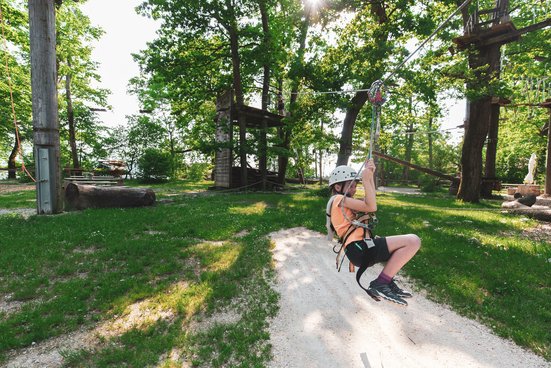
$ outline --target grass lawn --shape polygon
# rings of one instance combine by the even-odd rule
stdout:
[[[285,193],[250,193],[196,194],[212,184],[182,182],[154,186],[160,203],[152,208],[87,210],[54,216],[33,216],[27,219],[16,215],[0,215],[0,226],[3,230],[0,246],[0,307],[0,359],[1,364],[10,351],[72,332],[91,331],[97,338],[93,350],[65,351],[68,366],[176,366],[171,356],[203,367],[240,366],[264,366],[271,357],[267,329],[269,318],[276,313],[278,296],[270,286],[274,278],[268,234],[279,229],[300,226],[324,232],[326,199],[313,188]],[[404,270],[436,301],[449,304],[461,314],[480,320],[499,335],[509,338],[551,360],[551,312],[550,243],[525,236],[526,230],[537,225],[533,221],[499,213],[499,202],[485,202],[479,205],[467,205],[441,194],[428,197],[380,193],[377,234],[416,233],[424,240],[421,251]],[[35,194],[0,193],[0,208],[23,207]],[[329,247],[327,257],[334,257]]]

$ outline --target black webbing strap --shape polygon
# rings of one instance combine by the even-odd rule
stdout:
[[[367,264],[365,261],[359,268],[356,274],[356,280],[359,286],[365,291],[369,294],[371,293],[364,287],[362,285],[360,281],[360,279],[363,274],[367,269]]]

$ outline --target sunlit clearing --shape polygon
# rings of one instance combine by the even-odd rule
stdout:
[[[224,271],[230,268],[234,264],[238,257],[241,252],[241,246],[237,246],[232,248],[218,254],[217,260],[207,267],[211,271]]]
[[[251,205],[247,207],[233,207],[229,209],[230,214],[231,213],[238,214],[243,214],[247,215],[252,214],[263,214],[265,210],[268,206],[265,201],[261,201]]]
[[[149,299],[140,301],[127,306],[121,316],[117,316],[112,320],[106,321],[95,330],[96,334],[104,338],[110,338],[123,335],[125,333],[133,329],[137,329],[144,330],[161,320],[170,320],[174,318],[174,311],[171,309],[163,309],[156,303]]]

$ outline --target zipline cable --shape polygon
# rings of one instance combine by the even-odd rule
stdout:
[[[400,64],[398,64],[390,74],[382,79],[383,84],[393,76],[420,50],[424,47],[426,43],[432,39],[441,29],[445,27],[450,20],[459,12],[471,2],[471,0],[465,0],[462,4],[441,23],[423,42],[416,47],[414,51],[407,56]],[[373,86],[367,89],[357,89],[337,91],[310,91],[294,92],[294,94],[343,94],[348,93],[369,92],[373,87]]]
[[[471,0],[465,0],[462,4],[439,25],[418,47],[410,54],[396,67],[395,67],[393,72],[382,80],[383,84],[388,80],[404,65],[430,40],[460,11],[469,4]]]
[[[9,65],[8,51],[7,42],[7,38],[5,34],[5,27],[2,9],[0,5],[0,21],[3,44],[6,53],[5,62],[5,66],[8,84],[10,95],[11,109],[12,113],[16,139],[17,147],[17,151],[22,161],[21,168],[29,177],[33,182],[37,182],[27,169],[24,163],[24,157],[22,151],[21,143],[14,102],[12,80]]]

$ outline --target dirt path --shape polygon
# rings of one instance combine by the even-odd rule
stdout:
[[[276,246],[273,251],[277,273],[276,288],[281,295],[279,313],[270,326],[271,339],[274,349],[274,359],[270,367],[274,368],[289,367],[345,367],[349,368],[394,367],[551,367],[550,363],[542,358],[492,334],[489,329],[476,322],[460,316],[443,306],[435,303],[418,294],[411,299],[408,307],[401,307],[388,302],[375,302],[357,286],[354,275],[343,269],[339,274],[335,270],[333,253],[323,235],[303,228],[294,228],[271,234]],[[374,278],[381,270],[376,266],[366,272],[364,283]]]
[[[0,194],[10,193],[12,193],[10,192],[35,190],[36,186],[33,184],[21,184],[17,183],[9,184],[0,183]]]

